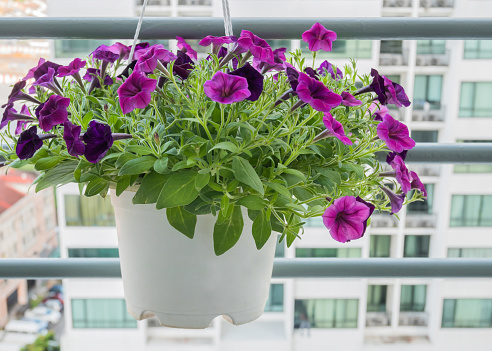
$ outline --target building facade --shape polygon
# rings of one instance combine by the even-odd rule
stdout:
[[[460,350],[465,347],[488,351],[492,346],[492,279],[315,279],[273,280],[270,298],[264,316],[251,324],[235,327],[218,318],[208,330],[181,330],[156,327],[155,320],[136,322],[125,313],[122,283],[117,279],[66,279],[66,330],[61,347],[69,351],[113,348],[123,350],[152,350],[167,347],[174,350],[286,349],[297,350],[328,348],[332,350]],[[319,61],[326,59],[342,67],[350,57],[357,58],[360,72],[368,72],[373,67],[404,86],[413,105],[404,110],[392,110],[390,114],[406,123],[417,143],[491,142],[492,116],[492,44],[491,40],[351,41],[338,40],[334,44],[332,53],[320,53]],[[343,245],[332,240],[320,220],[309,220],[302,239],[288,249],[279,244],[277,253],[279,257],[399,258],[420,257],[444,258],[449,257],[492,258],[492,187],[486,185],[492,180],[492,165],[464,165],[410,164],[409,168],[417,172],[427,187],[428,199],[408,206],[399,213],[400,221],[388,215],[375,214],[368,232],[362,239]],[[476,0],[418,0],[312,1],[288,0],[283,2],[230,0],[232,17],[492,17],[492,2]],[[117,257],[117,243],[113,214],[108,199],[80,198],[77,186],[66,186],[57,193],[62,257]],[[146,14],[150,16],[221,16],[221,0],[150,0]],[[56,16],[95,16],[87,2],[48,0],[48,14]],[[98,16],[132,16],[139,13],[143,1],[98,1]],[[97,42],[60,40],[53,45],[57,61],[76,55],[77,47],[84,55],[94,49]],[[284,46],[291,50],[306,47],[300,40],[275,40],[270,43],[275,47]],[[165,44],[174,49],[174,40]]]

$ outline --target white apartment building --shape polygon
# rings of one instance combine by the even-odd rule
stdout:
[[[156,327],[154,320],[135,322],[125,311],[122,283],[120,279],[66,279],[66,330],[61,344],[64,351],[95,350],[307,350],[384,350],[455,351],[467,347],[479,351],[492,349],[492,279],[319,279],[273,280],[270,298],[264,316],[252,323],[237,328],[218,318],[208,330],[184,330]],[[411,108],[391,113],[407,124],[416,142],[492,142],[492,40],[352,41],[335,41],[332,52],[320,54],[319,59],[342,65],[348,62],[348,57],[358,58],[360,72],[368,72],[373,67],[403,85],[412,103]],[[400,212],[400,221],[387,215],[374,215],[372,224],[364,238],[342,245],[332,240],[320,220],[310,221],[303,238],[288,250],[279,244],[278,257],[430,257],[434,258],[457,257],[492,258],[492,165],[410,165],[409,169],[416,171],[427,186],[429,197],[427,201],[413,204]],[[309,1],[303,0],[263,1],[230,0],[231,16],[239,17],[492,17],[492,1],[474,0],[351,0]],[[113,216],[108,199],[79,197],[77,185],[60,188],[57,197],[62,257],[117,257],[117,242]],[[86,1],[48,0],[48,16],[133,16],[139,13],[142,1],[126,0]],[[149,0],[147,16],[222,16],[221,0]],[[55,62],[90,53],[100,42],[59,40],[54,44]],[[271,45],[296,49],[305,45],[301,41],[274,40]],[[299,329],[301,313],[309,318],[311,329]]]

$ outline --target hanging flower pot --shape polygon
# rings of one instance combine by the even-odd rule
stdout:
[[[79,183],[86,196],[107,195],[110,187],[116,214],[125,293],[129,312],[139,320],[155,314],[164,325],[187,328],[205,328],[217,315],[224,315],[235,324],[247,323],[261,315],[267,296],[277,232],[288,247],[303,234],[303,226],[308,218],[322,216],[331,237],[340,242],[347,242],[363,237],[374,209],[395,213],[406,203],[419,200],[427,195],[416,173],[408,170],[404,162],[407,151],[415,146],[406,126],[389,115],[386,105],[406,106],[410,104],[402,87],[372,69],[371,76],[358,74],[355,61],[341,69],[326,61],[318,65],[315,59],[318,50],[330,51],[336,34],[317,23],[302,36],[312,52],[312,68],[300,50],[286,54],[286,48],[272,49],[266,41],[244,29],[239,37],[206,37],[198,44],[212,47],[208,57],[199,59],[195,50],[179,36],[176,54],[159,45],[138,44],[130,58],[130,48],[120,43],[99,46],[86,61],[76,58],[66,67],[42,59],[13,89],[8,99],[0,126],[4,140],[10,140],[13,149],[0,149],[0,154],[5,160],[0,166],[17,167],[32,164],[41,173],[36,182],[36,191],[71,182]],[[374,153],[389,150],[385,171]],[[18,114],[13,103],[27,101]],[[356,89],[359,78],[365,87]],[[392,191],[384,185],[393,182]]]

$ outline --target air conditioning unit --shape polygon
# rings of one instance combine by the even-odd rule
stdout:
[[[368,313],[366,319],[366,325],[369,326],[386,326],[390,325],[388,315],[384,313],[377,313],[371,314],[373,313]]]
[[[413,110],[412,115],[412,120],[415,121],[422,121],[424,120],[423,111],[421,110]]]

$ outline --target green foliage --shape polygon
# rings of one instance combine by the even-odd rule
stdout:
[[[34,344],[29,344],[23,347],[22,347],[20,351],[60,351],[60,347],[59,344],[54,341],[55,339],[54,333],[50,331],[45,335],[40,336],[32,343]]]

